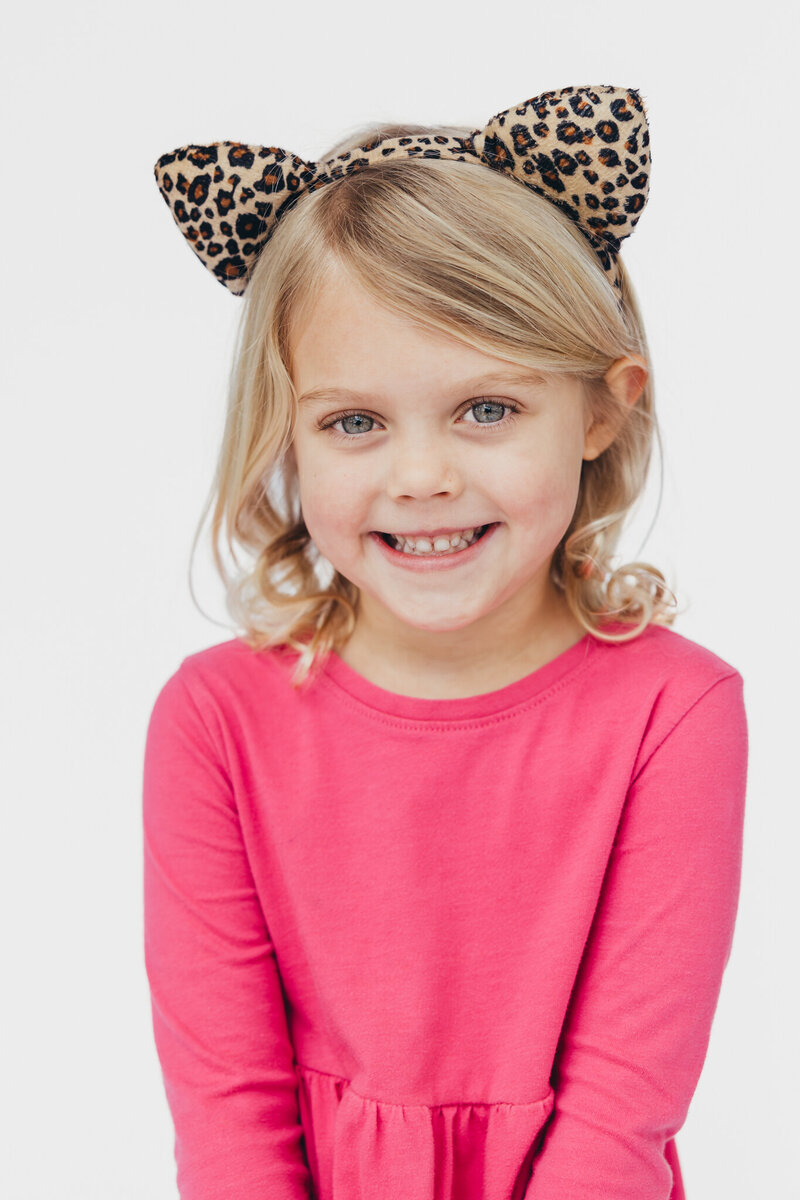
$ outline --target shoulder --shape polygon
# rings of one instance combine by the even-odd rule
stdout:
[[[189,685],[212,685],[216,681],[227,679],[248,679],[258,670],[275,664],[284,654],[283,648],[268,648],[256,651],[240,638],[233,638],[191,653],[182,659],[178,671]]]
[[[307,748],[317,729],[324,700],[313,686],[307,691],[295,689],[292,678],[298,659],[297,652],[284,645],[255,649],[236,637],[186,655],[162,686],[151,713],[148,742],[163,746],[166,755],[178,755],[182,749],[221,770],[240,783],[254,771],[261,778],[278,778],[284,763]]]
[[[161,686],[154,707],[165,711],[195,709],[206,725],[217,724],[221,715],[258,704],[262,708],[269,705],[270,694],[274,693],[277,702],[285,696],[288,685],[291,653],[284,647],[269,647],[256,651],[240,638],[233,638],[187,654]]]
[[[638,759],[639,765],[687,717],[696,728],[699,737],[729,721],[741,730],[744,721],[743,678],[737,667],[713,650],[667,626],[651,625],[638,636],[626,642],[612,643],[596,640],[594,657],[596,668],[589,676],[608,707],[614,710],[620,720],[630,720],[639,728],[640,740]]]
[[[614,655],[618,657],[619,670],[629,672],[634,670],[649,681],[680,681],[689,688],[710,684],[728,675],[739,675],[737,668],[714,651],[667,626],[650,625],[639,635],[625,642],[612,643],[596,640],[611,657],[607,665],[614,665]],[[614,633],[625,627],[615,625]]]

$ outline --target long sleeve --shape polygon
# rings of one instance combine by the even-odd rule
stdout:
[[[145,962],[150,988],[154,1037],[174,1126],[178,1189],[182,1200],[305,1200],[310,1194],[310,1177],[303,1146],[292,1051],[274,950],[249,865],[218,726],[179,670],[165,683],[153,707],[146,738],[143,787]]]
[[[663,1149],[683,1123],[702,1070],[724,970],[730,954],[739,896],[748,741],[742,677],[737,671],[716,680],[691,704],[638,769],[629,789],[553,1063],[554,1112],[525,1194],[527,1200],[669,1200],[673,1175]]]

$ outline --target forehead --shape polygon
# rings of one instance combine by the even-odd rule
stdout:
[[[464,393],[514,385],[540,388],[553,380],[553,374],[471,345],[466,336],[432,327],[416,316],[389,307],[341,270],[328,277],[317,291],[311,304],[304,304],[293,327],[290,368],[299,403],[306,407],[331,401],[387,403],[392,396],[444,397],[445,402]]]

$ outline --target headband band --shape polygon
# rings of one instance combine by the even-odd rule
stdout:
[[[617,259],[622,240],[632,232],[648,199],[650,169],[649,130],[640,92],[601,84],[544,92],[492,117],[486,126],[463,138],[441,134],[380,138],[321,162],[306,161],[284,149],[229,141],[183,146],[161,156],[154,167],[156,182],[178,226],[202,263],[231,293],[242,295],[256,260],[280,219],[303,195],[376,162],[404,156],[415,158],[454,158],[498,169],[558,206],[588,239],[613,286],[620,288]]]

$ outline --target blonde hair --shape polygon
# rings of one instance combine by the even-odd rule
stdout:
[[[193,552],[210,504],[214,503],[211,534],[214,562],[225,586],[227,611],[244,629],[243,640],[254,649],[286,644],[300,655],[291,682],[298,688],[332,648],[338,650],[354,631],[360,590],[322,558],[308,533],[301,511],[296,468],[287,453],[294,435],[297,395],[291,379],[290,336],[335,264],[385,306],[427,329],[454,335],[476,349],[523,365],[580,378],[593,420],[618,422],[616,438],[596,459],[583,461],[575,515],[551,558],[550,575],[578,622],[598,639],[617,642],[636,638],[649,624],[673,624],[675,597],[658,568],[640,561],[610,567],[625,519],[646,484],[654,434],[662,446],[654,411],[651,361],[635,293],[621,262],[621,304],[587,239],[555,205],[501,172],[454,159],[402,158],[369,165],[311,192],[280,219],[248,282],[231,373],[227,414],[215,475],[193,544]],[[619,404],[602,378],[618,356],[641,354],[649,367],[645,387],[634,406]],[[384,125],[359,129],[321,157],[330,158],[374,138],[437,133],[464,136],[468,128]],[[219,552],[222,529],[237,572],[230,575]],[[249,567],[241,568],[236,555],[237,544],[255,556]],[[631,626],[631,631],[603,632],[604,621]]]

